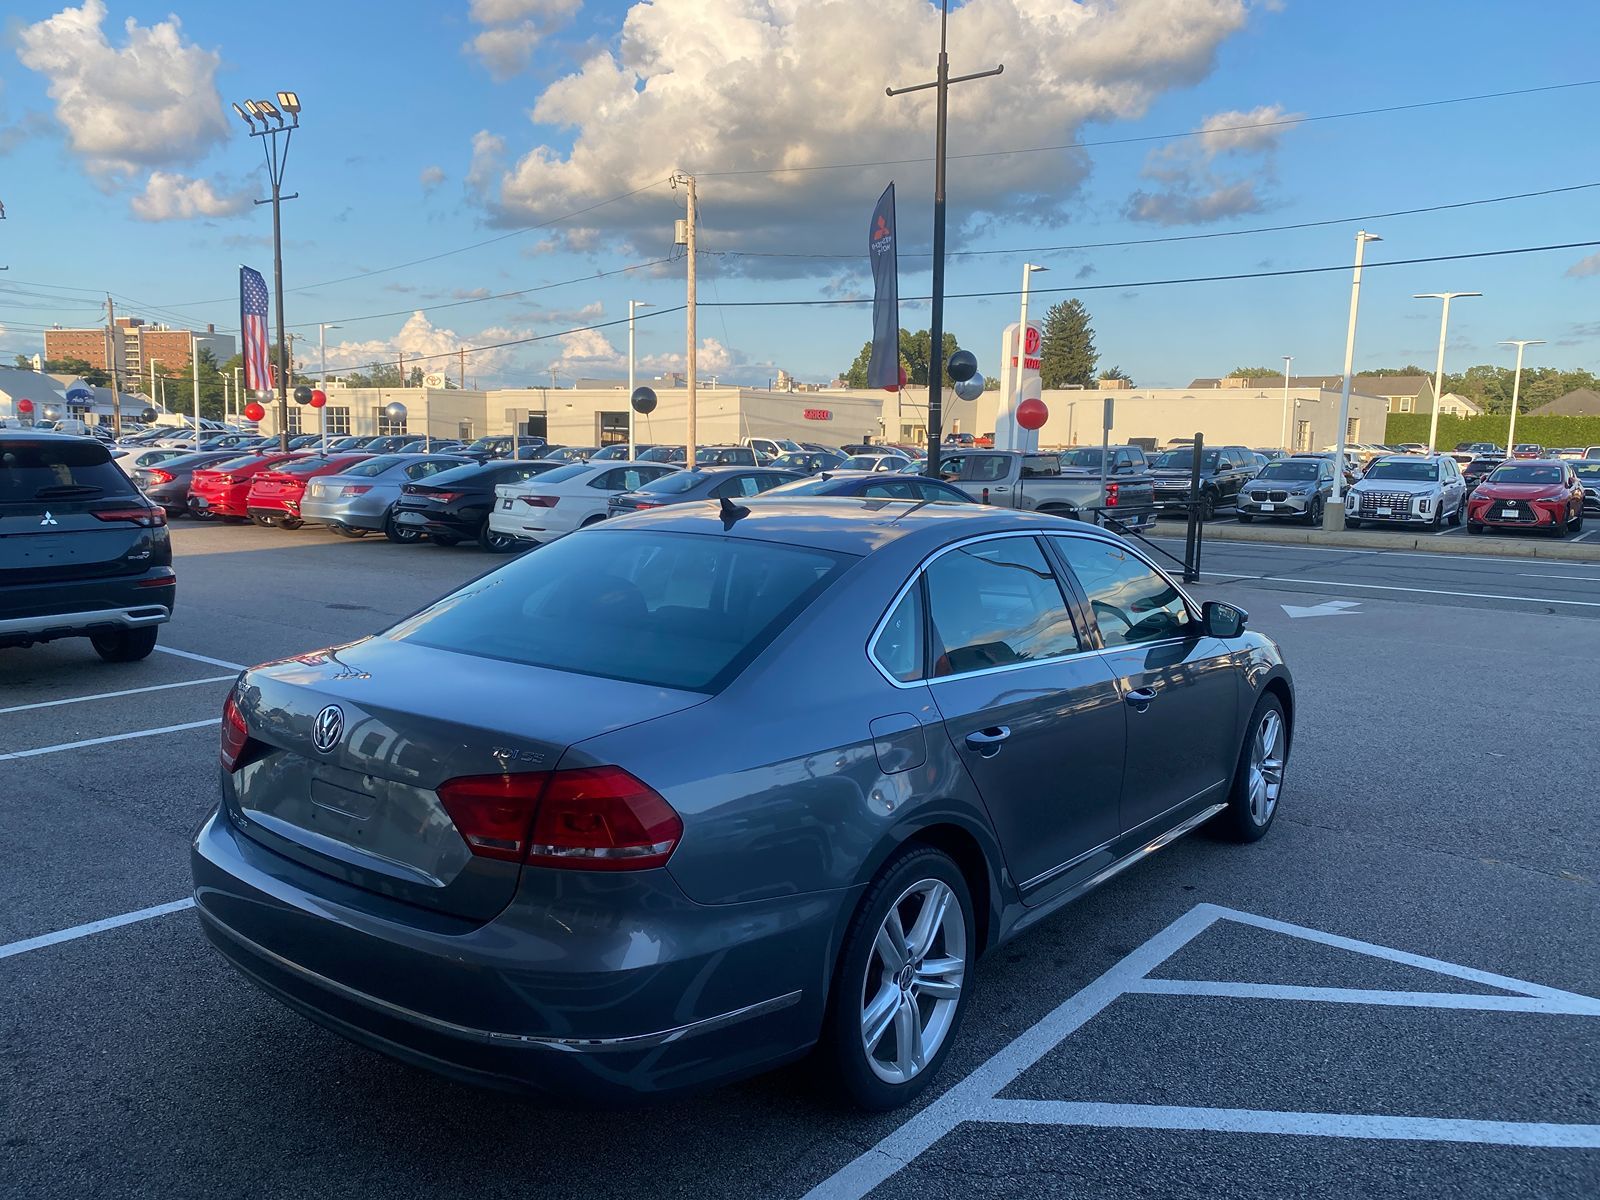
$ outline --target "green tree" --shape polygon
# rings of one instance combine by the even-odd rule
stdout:
[[[44,373],[77,376],[94,387],[109,387],[111,382],[109,372],[93,366],[85,360],[73,357],[43,361]],[[31,370],[31,361],[19,356],[19,364]]]
[[[908,385],[924,387],[928,385],[931,354],[931,332],[925,329],[914,333],[902,328],[899,332],[900,366],[907,372]],[[867,341],[844,376],[847,386],[854,388],[867,388],[867,369],[871,354],[871,342]],[[942,336],[945,363],[960,346],[954,334],[946,332]],[[954,386],[946,371],[943,382],[946,388]]]
[[[1237,367],[1226,374],[1225,378],[1237,378],[1254,379],[1269,378],[1275,376],[1281,377],[1283,373],[1280,367],[1257,367]]]
[[[1101,380],[1114,380],[1126,382],[1130,387],[1135,385],[1132,377],[1118,366],[1112,367],[1100,370],[1098,377]]]
[[[1041,383],[1046,390],[1071,386],[1092,387],[1096,376],[1097,355],[1089,312],[1080,299],[1073,298],[1051,305],[1045,316],[1041,349]]]

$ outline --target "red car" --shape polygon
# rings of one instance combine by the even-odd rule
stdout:
[[[1470,494],[1467,504],[1467,529],[1470,534],[1481,534],[1487,528],[1517,528],[1545,532],[1557,537],[1582,529],[1584,493],[1570,462],[1546,459],[1506,461],[1485,478]]]
[[[221,462],[208,469],[196,470],[190,479],[190,508],[203,510],[227,521],[238,521],[247,518],[247,498],[250,485],[257,473],[294,460],[298,455],[275,453],[263,455],[247,455]]]
[[[256,473],[249,483],[246,501],[247,516],[256,524],[291,529],[301,527],[300,506],[308,481],[319,476],[336,474],[370,457],[364,453],[312,454]]]

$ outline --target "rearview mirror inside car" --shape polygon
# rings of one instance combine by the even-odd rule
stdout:
[[[1203,604],[1202,615],[1202,626],[1207,636],[1223,639],[1231,639],[1239,636],[1244,632],[1248,619],[1248,613],[1238,606],[1218,601],[1208,601]]]

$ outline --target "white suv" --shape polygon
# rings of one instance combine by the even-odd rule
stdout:
[[[1458,464],[1448,454],[1394,456],[1378,458],[1369,465],[1364,476],[1349,489],[1345,498],[1345,523],[1347,528],[1358,528],[1364,523],[1422,524],[1437,528],[1447,520],[1452,525],[1459,525],[1464,517],[1467,489]]]

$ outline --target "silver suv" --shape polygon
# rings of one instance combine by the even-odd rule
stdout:
[[[1365,522],[1427,525],[1437,528],[1447,520],[1452,525],[1459,525],[1464,517],[1467,489],[1459,465],[1448,454],[1385,456],[1373,461],[1362,478],[1350,488],[1345,497],[1345,523],[1348,528],[1358,528]]]

